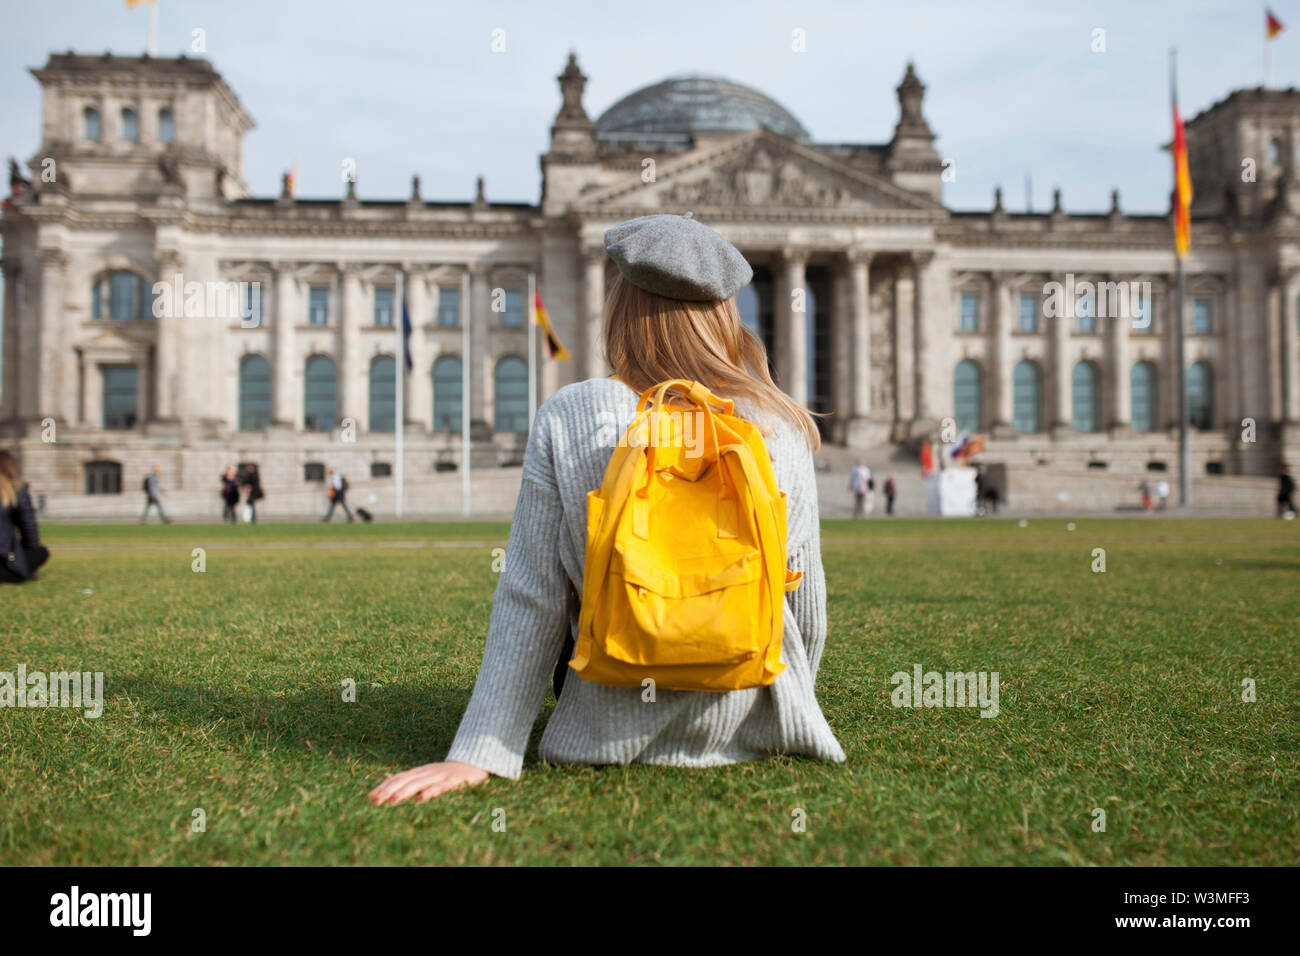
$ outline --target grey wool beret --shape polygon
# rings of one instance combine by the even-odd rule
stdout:
[[[658,214],[633,219],[609,229],[605,234],[605,247],[624,277],[635,286],[664,297],[694,301],[712,301],[729,299],[751,281],[754,272],[741,253],[721,235],[694,219],[676,215]]]

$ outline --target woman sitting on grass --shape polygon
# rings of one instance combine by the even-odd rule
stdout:
[[[391,776],[368,795],[378,806],[427,799],[486,780],[490,775],[518,779],[529,735],[554,669],[557,703],[540,742],[539,756],[550,763],[715,766],[785,753],[839,762],[846,759],[815,699],[814,684],[826,636],[825,585],[820,553],[816,478],[812,452],[820,443],[812,416],[773,384],[763,344],[742,323],[733,297],[753,276],[741,254],[718,234],[689,218],[659,215],[630,221],[606,233],[606,248],[621,269],[606,302],[603,331],[605,356],[616,377],[584,381],[562,388],[539,409],[527,443],[522,480],[477,682],[447,758]],[[599,487],[614,447],[635,418],[640,392],[671,378],[699,382],[722,398],[736,401],[736,414],[762,427],[778,486],[788,495],[788,565],[804,577],[783,602],[782,672],[769,685],[721,692],[659,689],[648,703],[640,686],[605,686],[568,673],[576,615],[569,594],[583,594],[588,492]]]
[[[48,560],[49,552],[41,544],[35,515],[27,485],[23,481],[16,461],[10,453],[0,450],[0,582],[20,583],[35,578],[38,569]]]

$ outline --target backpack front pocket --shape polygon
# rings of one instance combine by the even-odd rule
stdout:
[[[611,562],[608,587],[624,591],[615,598],[605,642],[606,653],[611,657],[637,666],[739,663],[759,655],[753,609],[758,602],[763,570],[760,553],[757,549],[674,561],[671,572],[647,554],[617,550]]]

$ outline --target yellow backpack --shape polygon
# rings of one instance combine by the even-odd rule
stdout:
[[[734,402],[721,400],[698,382],[668,380],[641,394],[636,418],[613,453],[600,488],[587,495],[587,537],[578,640],[570,666],[585,680],[611,686],[641,686],[648,677],[659,687],[676,690],[727,691],[771,684],[785,666],[780,662],[784,593],[798,588],[802,575],[786,570],[787,501],[777,485],[761,432],[755,425],[734,416]],[[666,404],[665,397],[673,389],[684,393],[685,401]]]

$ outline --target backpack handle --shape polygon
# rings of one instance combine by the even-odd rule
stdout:
[[[716,396],[701,382],[683,379],[670,379],[646,389],[640,397],[637,407],[637,417],[644,415],[652,404],[657,409],[664,406],[666,394],[674,388],[682,391],[687,401],[696,406],[703,412],[707,423],[706,442],[703,454],[720,455],[720,450],[713,406],[718,406],[723,414],[734,415],[734,401]],[[655,443],[652,439],[647,452],[648,460],[644,480],[638,483],[635,493],[638,498],[645,499],[655,471]],[[724,468],[721,472],[725,496],[735,497],[737,493],[730,475]]]
[[[708,409],[710,405],[716,405],[722,409],[723,414],[734,415],[734,401],[727,399],[723,399],[715,395],[705,386],[697,381],[681,379],[671,379],[650,387],[643,392],[639,400],[637,408],[638,414],[645,411],[651,402],[657,406],[663,405],[666,393],[670,390],[676,388],[682,391],[688,401]]]

